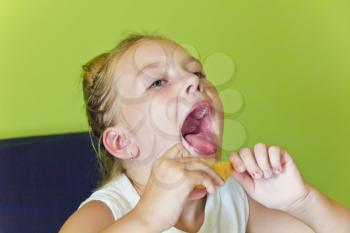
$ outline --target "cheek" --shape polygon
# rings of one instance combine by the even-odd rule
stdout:
[[[220,144],[222,140],[223,130],[224,124],[223,126],[224,112],[223,104],[219,95],[214,85],[208,84],[205,90],[211,101],[213,109],[213,115],[212,113],[213,119],[212,118],[213,124],[213,129],[218,138],[218,144]]]
[[[158,135],[163,136],[170,139],[174,136],[179,134],[179,130],[177,128],[177,98],[165,89],[163,90],[159,90],[156,95],[154,95],[150,104],[150,109],[149,119],[151,124],[155,129]]]
[[[119,112],[118,114],[124,124],[130,131],[134,131],[141,127],[145,119],[145,113],[142,108],[141,108],[138,106],[130,104],[123,104],[119,110]]]
[[[224,111],[223,104],[220,98],[221,97],[217,95],[213,100],[213,106],[215,113],[218,117],[218,118],[223,119]]]
[[[223,104],[219,95],[215,87],[216,86],[210,85],[207,86],[206,91],[207,94],[211,100],[215,117],[216,118],[221,121],[223,121],[224,111]]]

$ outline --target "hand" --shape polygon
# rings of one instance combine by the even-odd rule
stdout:
[[[221,186],[225,183],[220,177],[203,159],[196,157],[183,156],[190,153],[180,144],[176,144],[167,151],[158,159],[154,162],[151,173],[142,195],[135,209],[139,217],[144,219],[147,224],[151,225],[154,232],[163,232],[176,224],[183,210],[186,200],[194,198],[195,199],[205,196],[207,190],[211,193],[215,192],[216,187]],[[201,184],[207,188],[195,190],[196,184]]]
[[[233,174],[236,179],[243,187],[250,197],[261,204],[269,208],[287,211],[292,208],[309,194],[310,190],[309,186],[304,181],[292,158],[288,153],[288,152],[276,146],[268,146],[259,142],[253,149],[245,148],[241,149],[239,153],[235,152],[231,152],[229,156],[231,163],[233,163],[234,170]]]

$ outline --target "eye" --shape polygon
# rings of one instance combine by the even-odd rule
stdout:
[[[201,79],[205,79],[206,77],[206,76],[203,72],[199,71],[198,72],[194,72],[195,76],[196,75]]]
[[[149,87],[150,88],[158,88],[162,86],[167,81],[165,80],[157,80],[153,82]]]

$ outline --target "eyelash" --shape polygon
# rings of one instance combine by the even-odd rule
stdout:
[[[194,74],[195,74],[201,79],[205,79],[206,77],[206,76],[203,72],[199,71],[198,72],[194,72]]]
[[[158,88],[158,86],[155,86],[153,85],[159,81],[167,81],[165,80],[159,80],[161,79],[155,81],[148,87],[151,88]]]
[[[195,72],[193,73],[199,77],[199,79],[205,79],[206,77],[204,73],[200,71],[199,72]],[[167,80],[162,80],[160,79],[155,81],[148,87],[151,88],[157,88],[160,86],[155,86],[155,84],[159,81],[165,81]]]

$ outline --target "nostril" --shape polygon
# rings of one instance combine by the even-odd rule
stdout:
[[[192,86],[193,85],[189,85],[186,89],[186,93],[190,93]]]
[[[192,92],[195,88],[194,89],[194,85],[190,85],[186,88],[186,92],[188,93]],[[197,86],[196,90],[199,91],[200,91],[200,85],[197,85]]]
[[[185,83],[185,88],[184,90],[186,94],[189,94],[193,92],[200,91],[201,89],[199,84],[199,80],[198,77],[194,76],[193,76],[189,78],[188,78]]]

